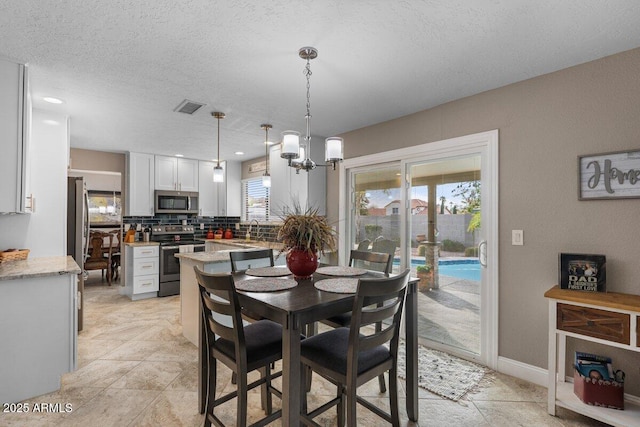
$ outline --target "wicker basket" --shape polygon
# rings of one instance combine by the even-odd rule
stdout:
[[[26,260],[30,251],[27,249],[19,249],[21,250],[4,251],[0,253],[0,263],[11,261]]]

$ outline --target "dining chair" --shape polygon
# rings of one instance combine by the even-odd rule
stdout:
[[[301,344],[301,384],[305,384],[309,368],[337,386],[337,397],[308,413],[307,392],[303,395],[301,416],[306,425],[318,426],[312,419],[330,408],[337,405],[339,427],[344,425],[346,409],[346,421],[348,427],[356,426],[356,404],[359,403],[396,427],[399,423],[397,371],[397,358],[401,320],[405,294],[410,270],[406,269],[403,273],[393,277],[374,279],[360,279],[358,285],[352,309],[352,319],[350,327],[334,329],[305,339]],[[357,387],[389,371],[389,386],[390,414],[384,411],[374,404],[357,395]],[[375,327],[372,331],[370,325],[379,323],[385,326],[379,330]]]
[[[103,278],[106,269],[107,275],[107,281],[110,286],[112,282],[112,275],[111,266],[112,260],[111,258],[112,252],[113,235],[99,231],[91,231],[89,235],[88,256],[84,262],[83,270],[102,270]],[[107,248],[105,253],[104,247]]]
[[[121,239],[122,231],[120,229],[109,232],[113,235],[115,240],[111,255],[111,271],[113,280],[117,280],[119,276],[119,270],[121,263]]]
[[[269,320],[262,320],[246,325],[242,321],[241,310],[232,275],[207,273],[194,266],[195,273],[199,287],[201,310],[206,333],[205,340],[208,351],[207,372],[207,394],[204,426],[224,426],[214,412],[216,407],[232,399],[237,397],[237,426],[243,427],[247,426],[247,392],[258,386],[262,387],[262,402],[266,416],[251,426],[263,426],[281,417],[281,409],[273,413],[272,402],[272,393],[281,399],[281,392],[272,386],[271,381],[281,376],[282,372],[272,373],[271,365],[282,358],[282,326]],[[215,398],[218,360],[229,368],[237,377],[237,390]],[[260,370],[260,378],[248,384],[248,374],[255,370]],[[221,316],[230,318],[230,322],[222,321]]]
[[[357,250],[362,251],[368,251],[371,244],[371,242],[369,239],[365,239],[361,241],[358,244]]]
[[[235,251],[230,251],[231,269],[232,273],[249,269],[250,268],[274,266],[274,258],[272,249],[261,249],[257,250]]]
[[[388,276],[391,273],[393,265],[393,256],[386,252],[369,251],[351,250],[350,254],[349,265],[355,267],[361,268],[372,271],[381,272]]]
[[[392,240],[378,237],[380,238],[375,239],[372,244],[371,251],[375,252],[390,253],[392,260],[395,256],[395,253],[397,246],[396,242]]]
[[[383,272],[387,277],[391,271],[393,258],[387,253],[368,252],[351,250],[349,265],[352,266],[372,270],[370,271]],[[323,320],[320,322],[334,328],[347,327],[351,324],[352,318],[352,312],[347,312]],[[384,375],[379,376],[379,384],[380,392],[384,393],[386,390]],[[379,321],[375,327],[379,330],[383,327]],[[359,261],[361,264],[357,264]]]

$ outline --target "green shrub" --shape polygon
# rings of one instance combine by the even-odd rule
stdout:
[[[416,267],[417,274],[418,273],[427,273],[431,271],[432,270],[432,266],[429,264],[425,264],[427,265],[420,265]]]
[[[421,245],[419,246],[418,247],[418,256],[425,256],[426,254],[426,247],[425,245]]]
[[[373,224],[368,224],[366,225],[365,226],[365,234],[368,239],[372,241],[381,234],[382,228],[382,226]]]
[[[446,252],[463,252],[465,251],[465,247],[463,243],[455,241],[453,241],[449,239],[446,239],[442,241],[441,245],[441,249]]]
[[[465,249],[464,254],[465,257],[478,257],[478,248],[476,247],[469,247]]]

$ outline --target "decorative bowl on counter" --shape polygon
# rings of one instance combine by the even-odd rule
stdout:
[[[11,261],[26,260],[30,251],[29,249],[9,249],[4,251],[0,252],[0,263]]]

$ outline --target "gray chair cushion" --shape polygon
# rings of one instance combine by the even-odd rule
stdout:
[[[260,320],[244,327],[245,338],[247,353],[247,363],[250,364],[254,361],[264,359],[276,354],[280,354],[282,350],[282,327],[278,324],[269,320]],[[215,342],[214,346],[231,358],[235,360],[235,350],[233,342],[225,339],[220,338]]]
[[[349,340],[349,328],[338,328],[333,330],[317,335],[308,338],[301,342],[301,355],[319,365],[325,367],[346,376],[347,359],[347,355]],[[379,346],[359,353],[358,362],[358,375],[377,365],[382,363],[391,358],[390,350],[384,346]]]

